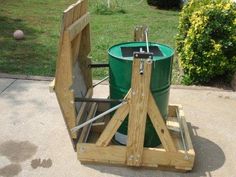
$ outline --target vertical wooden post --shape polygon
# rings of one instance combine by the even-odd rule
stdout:
[[[145,25],[141,26],[136,26],[134,30],[134,41],[141,42],[146,41],[145,32],[147,30],[147,26],[143,26]]]
[[[127,165],[136,166],[140,166],[142,162],[142,157],[144,142],[145,129],[146,125],[147,111],[148,101],[150,89],[150,81],[151,75],[152,63],[145,59],[144,64],[144,73],[140,75],[140,69],[141,59],[134,58],[133,63],[132,73],[131,94],[130,112],[129,116],[128,129],[127,155]]]

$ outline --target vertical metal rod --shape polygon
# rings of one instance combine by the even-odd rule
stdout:
[[[146,41],[147,53],[151,52],[150,51],[149,48],[148,35],[148,29],[146,29],[145,32]]]
[[[125,104],[127,104],[127,102],[123,102],[114,107],[106,111],[91,119],[83,123],[82,124],[71,129],[72,132],[75,132],[87,125],[97,120],[110,113],[116,110]]]

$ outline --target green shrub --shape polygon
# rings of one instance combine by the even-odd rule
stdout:
[[[119,13],[121,14],[125,14],[126,12],[123,7],[123,5],[122,7],[123,1],[119,0],[110,0],[110,7],[108,7],[108,5],[107,0],[97,0],[96,2],[95,13],[101,15],[110,15]]]
[[[184,80],[185,84],[200,83],[208,83],[210,80],[219,76],[224,76],[229,79],[236,70],[236,4],[232,2],[220,0],[216,1],[208,0],[192,0],[184,6],[183,10],[180,15],[179,31],[177,37],[177,50],[180,62],[184,72]]]
[[[147,0],[148,4],[151,5],[156,6],[160,9],[167,9],[180,8],[181,2],[181,0]]]

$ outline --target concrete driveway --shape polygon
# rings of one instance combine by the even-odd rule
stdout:
[[[171,94],[170,102],[175,103],[182,104],[191,133],[192,139],[196,153],[196,159],[193,171],[188,173],[181,173],[162,171],[150,169],[120,167],[100,165],[82,165],[76,158],[76,154],[73,150],[55,95],[48,91],[48,81],[40,81],[13,79],[0,78],[0,176],[7,177],[19,176],[20,177],[77,177],[118,176],[137,177],[145,176],[149,177],[153,176],[158,177],[198,177],[202,176],[217,177],[232,177],[236,176],[236,94],[235,92],[209,88],[195,87],[172,87]],[[102,85],[96,89],[96,94],[100,96],[106,93],[108,89],[108,85]]]

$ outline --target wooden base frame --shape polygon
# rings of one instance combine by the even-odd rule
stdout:
[[[183,170],[187,171],[192,169],[194,161],[195,155],[187,126],[183,113],[182,107],[178,105],[169,105],[169,119],[165,122],[162,117],[150,90],[149,86],[152,66],[152,62],[149,60],[144,61],[144,73],[141,75],[139,71],[142,60],[134,58],[132,73],[132,82],[130,90],[124,99],[127,99],[127,104],[125,104],[117,110],[113,116],[97,138],[91,142],[83,143],[78,143],[77,146],[78,159],[82,162],[93,162],[133,166],[156,167],[160,167],[174,168],[178,170]],[[146,120],[148,114],[150,119],[162,143],[162,147],[152,148],[144,147],[144,139]],[[116,145],[112,143],[112,139],[126,117],[129,115],[128,130],[127,146]],[[92,131],[89,136],[95,136]],[[182,136],[180,136],[180,131],[183,131]]]
[[[160,169],[170,170],[185,171],[190,171],[193,167],[195,156],[195,154],[191,140],[187,124],[184,115],[183,109],[181,105],[169,105],[169,113],[168,118],[166,122],[167,127],[170,132],[171,138],[173,141],[176,148],[176,152],[171,152],[164,149],[162,145],[158,147],[154,148],[150,148],[144,147],[143,149],[142,160],[140,166],[146,167],[150,167]],[[113,141],[110,142],[108,146],[99,146],[95,143],[98,142],[99,137],[105,129],[102,128],[106,127],[101,123],[94,123],[94,127],[92,127],[89,133],[88,141],[85,143],[77,143],[77,151],[78,159],[83,163],[100,163],[114,165],[127,165],[127,147],[117,144]],[[178,132],[180,126],[177,118],[178,114],[183,127],[184,135],[187,151],[185,151],[182,139]]]

